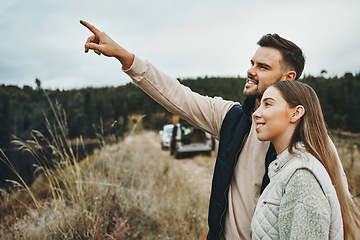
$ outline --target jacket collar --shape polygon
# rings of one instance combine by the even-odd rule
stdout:
[[[254,112],[255,102],[255,98],[245,98],[243,103],[242,108],[243,112],[247,118],[247,119],[251,120],[253,118],[251,117],[253,110]]]
[[[268,171],[269,177],[270,179],[276,175],[290,160],[296,156],[297,156],[306,151],[305,145],[301,142],[297,142],[299,143],[296,143],[292,150],[291,154],[288,147],[286,150],[285,150],[279,155],[277,157],[274,161],[270,163],[269,168],[269,173]]]

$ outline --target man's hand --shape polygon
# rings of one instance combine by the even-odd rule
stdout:
[[[110,57],[114,57],[118,59],[122,64],[124,69],[130,68],[132,64],[135,56],[123,48],[114,41],[105,33],[100,31],[95,27],[85,21],[80,20],[80,23],[91,31],[94,35],[90,36],[87,40],[85,44],[85,50],[86,54],[89,50],[92,50],[99,55],[103,54],[104,55]]]

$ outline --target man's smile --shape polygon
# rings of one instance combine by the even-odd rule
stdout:
[[[257,80],[255,80],[251,78],[247,78],[246,83],[246,87],[250,87],[250,85],[258,85],[259,83],[259,81]]]

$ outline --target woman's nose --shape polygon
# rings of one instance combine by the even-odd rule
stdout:
[[[255,119],[259,118],[260,117],[260,113],[259,108],[252,114]]]

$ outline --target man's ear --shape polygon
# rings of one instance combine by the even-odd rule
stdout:
[[[296,123],[297,121],[301,119],[301,118],[305,113],[305,108],[301,105],[299,105],[292,109],[292,110],[290,122],[292,123]]]
[[[288,80],[292,81],[296,79],[296,72],[294,71],[290,71],[286,73],[283,75],[283,81],[287,81]]]

